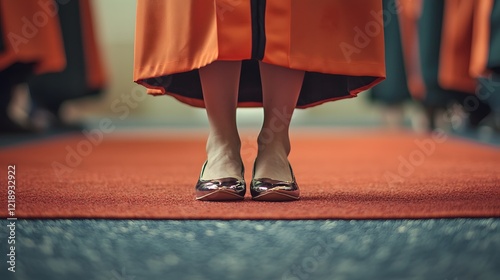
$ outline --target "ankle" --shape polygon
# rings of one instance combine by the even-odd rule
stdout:
[[[284,153],[278,153],[274,152],[266,153],[259,152],[256,158],[252,177],[257,178],[271,178],[277,180],[287,181],[291,181],[292,179],[291,173],[289,168],[290,164],[288,158],[288,156]]]
[[[242,159],[240,155],[236,153],[223,153],[207,152],[207,160],[211,166],[212,165],[218,163],[229,163],[237,165],[241,165],[242,163]]]
[[[258,154],[282,154],[287,156],[290,154],[291,148],[290,140],[288,134],[284,135],[275,135],[275,137],[271,138],[262,137],[262,134],[260,134],[257,140],[258,146]]]
[[[235,152],[239,153],[241,146],[241,141],[238,134],[234,134],[224,135],[211,132],[208,137],[206,144],[207,151],[212,150],[223,150],[227,152]]]
[[[228,163],[240,165],[242,161],[239,148],[238,147],[223,145],[212,145],[211,147],[207,146],[206,152],[208,161],[210,166],[216,163]]]

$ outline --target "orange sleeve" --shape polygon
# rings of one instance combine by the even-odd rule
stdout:
[[[101,88],[105,86],[106,80],[106,74],[99,47],[95,31],[91,2],[88,0],[80,0],[80,7],[81,13],[83,41],[86,60],[87,83],[90,88]]]
[[[439,82],[440,86],[445,89],[454,90],[469,93],[474,93],[476,86],[476,80],[470,76],[469,71],[470,65],[472,38],[472,28],[474,8],[474,1],[468,0],[445,0],[445,10],[444,14],[442,36],[440,53]]]

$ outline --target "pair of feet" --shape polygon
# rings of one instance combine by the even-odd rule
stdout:
[[[207,144],[207,160],[204,165],[198,182],[196,186],[196,195],[198,200],[242,200],[246,190],[246,186],[244,178],[244,168],[240,153],[240,146],[239,139],[231,143],[227,141],[218,141],[216,137],[209,137]],[[254,163],[252,178],[250,185],[250,190],[254,200],[276,201],[295,200],[299,198],[299,191],[290,165],[288,161],[288,155],[290,151],[290,144],[288,139],[283,139],[283,141],[263,141],[259,139],[259,151]]]

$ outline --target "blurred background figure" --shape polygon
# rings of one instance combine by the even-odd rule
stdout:
[[[38,0],[16,1],[0,0],[1,35],[0,66],[1,92],[1,110],[0,131],[4,133],[36,132],[52,129],[64,129],[72,127],[61,118],[60,109],[65,101],[81,97],[98,94],[104,86],[105,80],[102,62],[98,51],[92,18],[91,2],[87,0],[57,2],[53,0]]]
[[[386,80],[373,88],[370,93],[370,100],[381,107],[381,112],[383,121],[388,127],[397,129],[402,128],[405,124],[405,106],[411,98],[406,76],[405,64],[403,58],[402,34],[399,21],[398,14],[401,10],[398,0],[383,0],[385,43],[386,70],[387,74]]]
[[[18,1],[0,0],[0,30],[1,34],[0,55],[0,131],[5,133],[14,132],[28,132],[34,129],[28,121],[27,115],[22,116],[15,106],[17,86],[26,82],[32,75],[63,70],[66,64],[59,19],[48,15],[49,9],[54,8],[54,1],[46,7],[39,6],[37,0]]]
[[[500,132],[500,5],[499,1],[489,0],[479,0],[475,2],[474,11],[474,19],[472,47],[473,53],[473,57],[470,72],[472,76],[478,79],[478,84],[475,92],[478,99],[490,106],[491,112],[480,125],[480,128],[486,135]],[[475,108],[473,100],[469,109],[472,110]]]
[[[465,0],[384,0],[386,43],[387,80],[374,88],[371,94],[372,100],[383,105],[382,113],[387,124],[393,127],[402,125],[404,117],[404,103],[411,97],[425,117],[421,119],[419,114],[413,114],[413,127],[419,130],[423,129],[429,131],[439,128],[454,132],[475,131],[486,126],[489,130],[498,131],[498,92],[498,81],[498,73],[494,71],[498,64],[499,55],[500,43],[499,37],[500,13],[498,1],[488,0],[469,1]],[[394,19],[394,9],[396,9],[398,17]]]
[[[66,66],[62,71],[47,73],[33,77],[29,81],[29,88],[36,109],[33,115],[34,120],[44,120],[45,126],[58,129],[71,128],[62,116],[61,108],[64,102],[84,97],[95,96],[102,92],[106,82],[105,71],[96,39],[94,28],[91,4],[90,0],[79,0],[77,1],[66,1],[67,3],[58,5],[59,9],[58,15],[61,23],[61,32],[65,48],[66,60]],[[81,128],[77,124],[74,128]]]

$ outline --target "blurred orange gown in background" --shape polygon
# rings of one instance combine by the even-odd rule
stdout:
[[[53,0],[26,0],[20,1],[0,0],[0,25],[4,49],[0,51],[0,71],[16,63],[34,63],[33,74],[64,71],[66,65],[66,57],[58,12],[58,4]],[[87,83],[91,87],[96,88],[103,87],[106,82],[106,77],[102,60],[100,56],[94,30],[91,4],[90,0],[80,0],[79,3],[81,11],[82,29],[86,66]]]
[[[487,76],[490,72],[487,68],[488,53],[490,52],[490,21],[494,0],[445,0],[445,5],[441,43],[439,67],[439,85],[446,90],[453,90],[471,94],[475,94],[478,88],[477,78]],[[419,61],[417,28],[423,4],[422,0],[399,0],[401,11],[399,18],[401,26],[402,42],[404,48],[405,62],[409,89],[415,99],[422,99],[425,95],[425,86],[422,76],[422,70]]]
[[[37,74],[48,72],[54,72],[63,70],[66,65],[66,60],[59,19],[57,16],[52,14],[55,2],[52,0],[47,1],[29,0],[18,1],[0,0],[0,25],[2,32],[4,44],[4,48],[0,53],[0,70],[4,69],[15,63],[34,63],[34,73]]]

